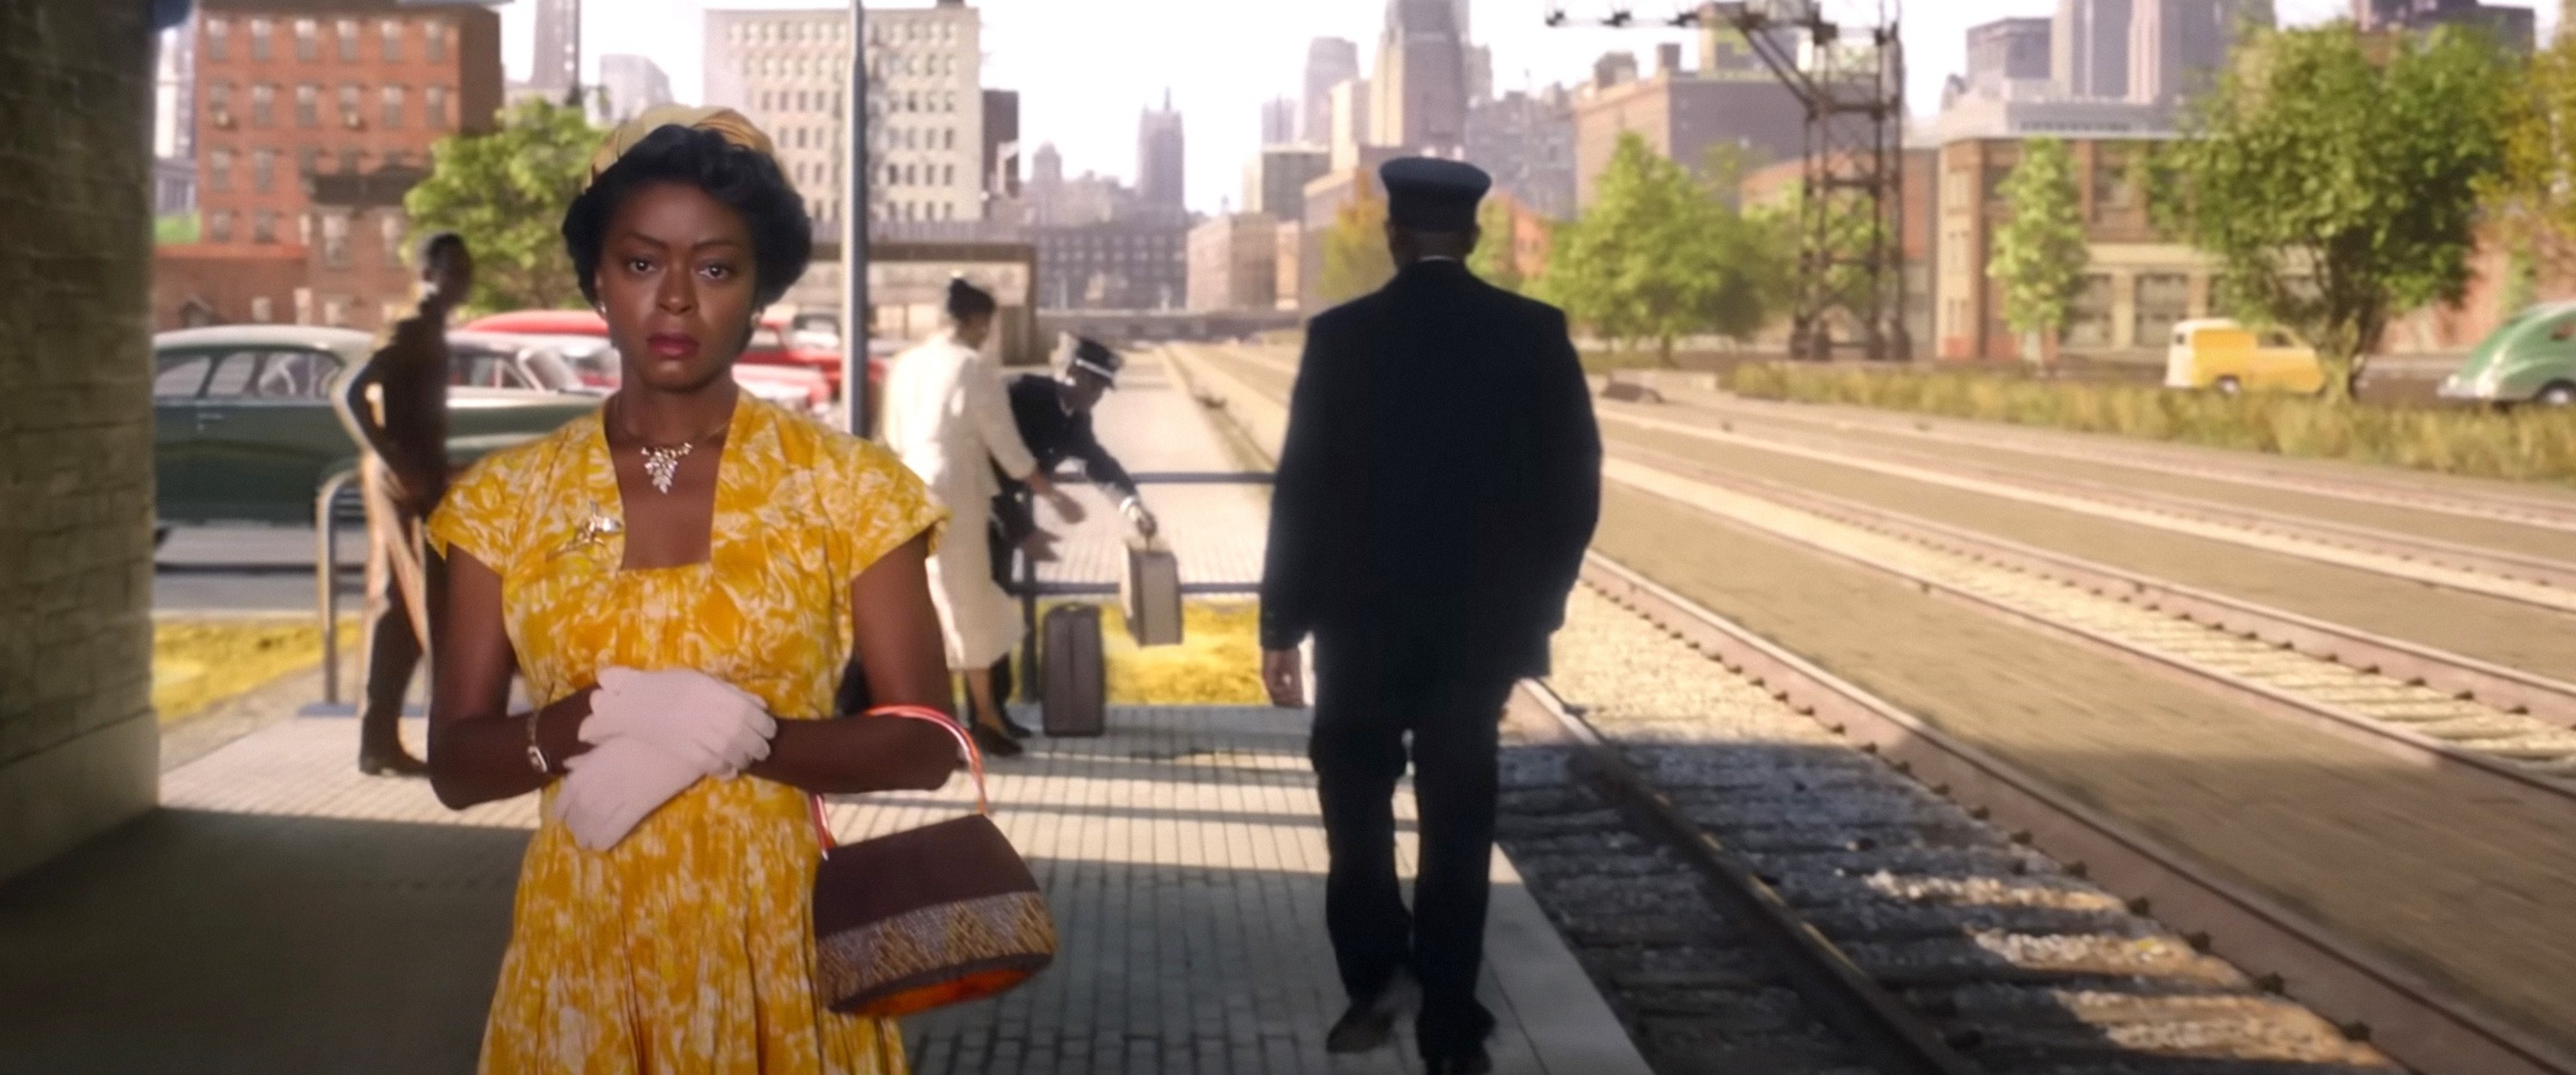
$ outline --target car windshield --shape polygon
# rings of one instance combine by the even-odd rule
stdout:
[[[746,349],[757,351],[784,349],[784,344],[780,335],[774,328],[763,326],[755,330]]]
[[[581,378],[564,358],[552,350],[539,348],[526,352],[526,365],[529,372],[539,383],[539,387],[554,391],[575,391],[582,387]]]

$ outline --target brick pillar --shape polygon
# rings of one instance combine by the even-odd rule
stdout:
[[[149,339],[152,42],[144,2],[8,0],[0,10],[0,206],[0,433],[0,878],[11,876],[156,805],[159,727],[150,706],[153,458]]]

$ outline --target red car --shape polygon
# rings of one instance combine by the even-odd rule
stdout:
[[[764,362],[748,351],[733,369],[735,380],[756,396],[818,413],[826,412],[837,394],[831,379],[807,365]],[[481,317],[461,327],[469,330],[529,335],[607,337],[608,328],[604,318],[589,310],[526,310]],[[602,376],[595,369],[587,377]]]

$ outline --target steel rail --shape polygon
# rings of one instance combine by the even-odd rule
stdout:
[[[2252,638],[2360,671],[2423,685],[2509,713],[2530,715],[2576,729],[2576,684],[2317,619],[1904,513],[1762,478],[1733,474],[1649,449],[1621,445],[1615,451],[1704,482],[1891,537],[2085,589],[2218,630]]]
[[[1517,685],[1515,701],[1544,715],[1536,731],[1575,745],[1584,770],[1612,801],[1626,806],[1696,871],[1706,877],[1728,913],[1758,945],[1780,958],[1783,975],[1796,992],[1813,1004],[1820,1019],[1844,1035],[1875,1070],[1890,1075],[1981,1075],[1983,1069],[1953,1049],[1935,1025],[1913,1012],[1803,916],[1747,862],[1712,833],[1695,822],[1622,756],[1617,746],[1582,719],[1541,681],[1525,680]]]
[[[1920,457],[1919,463],[1880,456],[1859,456],[1844,449],[1803,442],[1794,435],[1767,437],[1621,411],[1607,411],[1602,417],[1618,424],[1865,470],[1870,472],[2191,534],[2194,528],[2244,534],[2243,538],[2204,533],[2195,536],[2245,545],[2569,615],[2576,615],[2576,566],[2475,550],[2490,569],[2442,559],[2429,541],[2394,537],[2377,549],[2363,543],[2322,539],[2312,532],[2319,524],[2294,519],[2272,530],[2220,517],[2218,511],[2187,511],[2156,505],[2145,494],[2089,489],[1998,471],[1983,476],[1952,462]],[[2508,563],[2547,564],[2566,575],[2569,586],[2490,568]],[[2350,556],[2423,564],[2428,570],[2418,575]],[[2274,546],[2249,539],[2269,538],[2282,542]],[[2515,586],[2531,587],[2541,592],[2516,592]]]
[[[2366,476],[2333,482],[2215,458],[2206,466],[2193,466],[2147,451],[2081,443],[2074,432],[2063,435],[2064,444],[2002,428],[1976,436],[1928,427],[1933,421],[1967,425],[1976,421],[1944,415],[1889,411],[1884,416],[1801,414],[1795,404],[1731,396],[1722,403],[1690,402],[1697,409],[1759,421],[1771,421],[1829,431],[1872,433],[2037,456],[2078,459],[2159,474],[2312,495],[2363,503],[2576,533],[2576,503],[2559,504],[2498,492],[2412,488]]]
[[[2420,1071],[2488,1075],[2576,1075],[2576,1058],[2479,1010],[2475,1006],[2270,898],[2219,876],[2201,863],[2080,802],[1991,754],[1976,748],[1614,561],[1592,553],[1582,573],[1585,582],[1771,693],[1941,794],[2014,830],[2016,838],[2081,869],[2088,878],[2251,973],[2272,975],[2282,991]]]
[[[2557,779],[2372,718],[2342,706],[2322,702],[2009,603],[1944,580],[1853,554],[1806,538],[1774,531],[1715,513],[1707,513],[1713,523],[1740,529],[1816,554],[1884,573],[1930,594],[1957,601],[2020,626],[2085,647],[2276,717],[2298,722],[2417,765],[2463,772],[2499,793],[2549,810],[2576,810],[2576,783]]]

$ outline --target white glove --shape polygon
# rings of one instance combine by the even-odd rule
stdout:
[[[696,766],[637,737],[618,737],[601,743],[564,763],[570,774],[563,779],[549,812],[568,827],[579,845],[593,851],[605,851],[617,843],[652,812],[706,775]]]
[[[580,739],[597,746],[628,736],[643,741],[696,768],[698,774],[729,777],[768,755],[776,724],[757,697],[693,669],[646,672],[615,666],[600,672],[599,689],[592,697],[591,714],[580,728]]]
[[[1157,536],[1159,528],[1158,520],[1151,511],[1144,506],[1140,499],[1131,497],[1124,500],[1121,505],[1121,511],[1139,534],[1149,539]]]

